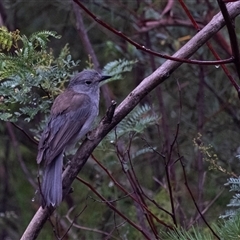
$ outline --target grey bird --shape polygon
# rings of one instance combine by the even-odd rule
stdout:
[[[42,163],[44,167],[41,187],[42,203],[42,207],[51,206],[56,207],[62,202],[62,177],[63,157],[63,153],[79,141],[91,128],[94,120],[98,114],[99,110],[99,83],[104,80],[110,78],[110,76],[104,76],[93,70],[84,70],[73,77],[65,91],[56,98],[52,106],[51,111],[50,118],[42,134],[38,147],[37,164]]]

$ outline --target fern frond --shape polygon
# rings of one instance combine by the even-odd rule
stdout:
[[[142,106],[137,106],[134,110],[119,123],[115,131],[111,131],[108,135],[107,137],[109,141],[115,141],[116,136],[119,138],[124,135],[130,133],[141,133],[148,127],[157,123],[160,117],[160,116],[155,113],[149,105],[146,104]]]
[[[223,184],[226,186],[229,186],[230,190],[228,191],[236,192],[232,197],[230,200],[229,204],[227,204],[227,207],[229,207],[232,209],[227,209],[229,210],[225,211],[225,214],[221,215],[220,214],[220,218],[228,218],[234,215],[238,212],[240,212],[240,177],[236,178],[231,178],[227,179],[227,183]]]
[[[240,178],[230,178],[226,181],[228,182],[223,185],[226,185],[236,184],[240,185]]]
[[[133,154],[132,154],[131,158],[133,159],[144,154],[149,153],[153,153],[156,148],[157,147],[151,148],[147,147],[149,148],[144,148],[137,151]]]
[[[152,110],[150,106],[146,104],[142,106],[138,106],[119,124],[118,128],[122,130],[119,130],[125,133],[130,132],[142,133],[141,132],[149,126],[157,123],[159,116],[156,114],[151,112]]]
[[[9,121],[12,117],[13,114],[9,113],[3,113],[5,112],[1,113],[0,111],[0,120],[7,121]]]
[[[47,48],[46,47],[47,42],[49,41],[49,37],[53,37],[57,39],[61,38],[60,34],[59,36],[55,31],[39,31],[34,33],[29,37],[29,41],[34,45],[34,49],[35,48],[39,46],[43,49]]]
[[[105,83],[116,80],[122,79],[122,73],[126,72],[130,72],[132,70],[133,66],[137,61],[131,60],[131,61],[124,59],[118,59],[120,60],[116,60],[109,63],[103,68],[103,74],[106,75],[114,76],[108,80],[103,83]]]

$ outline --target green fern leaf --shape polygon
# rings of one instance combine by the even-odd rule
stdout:
[[[124,59],[118,59],[120,60],[116,60],[109,63],[103,68],[103,74],[106,75],[114,76],[108,80],[104,82],[104,84],[108,82],[110,82],[116,80],[122,79],[122,73],[126,72],[130,72],[132,70],[133,66],[137,61],[131,61]]]

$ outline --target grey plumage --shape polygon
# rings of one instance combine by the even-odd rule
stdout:
[[[41,186],[42,200],[42,207],[49,206],[58,206],[62,200],[62,176],[63,154],[65,150],[73,145],[89,131],[94,120],[98,114],[99,108],[99,82],[110,77],[108,76],[103,76],[93,70],[84,70],[71,79],[67,89],[56,98],[51,109],[51,113],[50,118],[40,140],[38,148],[37,162],[38,164],[42,163],[44,167],[43,177]]]

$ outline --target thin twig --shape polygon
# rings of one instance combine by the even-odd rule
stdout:
[[[12,142],[13,147],[14,147],[17,158],[18,161],[21,167],[21,168],[30,184],[36,189],[37,187],[36,181],[35,183],[33,176],[30,173],[30,172],[27,167],[24,160],[23,159],[19,146],[19,144],[18,142],[12,126],[10,123],[11,122],[6,122],[6,126],[11,140]]]
[[[228,11],[225,4],[222,0],[218,0],[218,4],[223,15],[226,25],[229,35],[232,51],[233,57],[234,55],[234,60],[235,68],[238,74],[239,80],[240,78],[240,54],[239,50],[237,37],[234,25],[232,20],[229,15]],[[238,85],[238,90],[239,96],[240,98],[240,88]]]
[[[180,162],[182,166],[184,178],[185,185],[189,193],[196,208],[202,219],[207,226],[215,237],[220,240],[221,240],[220,237],[219,237],[208,223],[205,218],[198,206],[196,202],[192,192],[188,184],[185,168],[184,164],[183,163],[182,159],[180,159]]]
[[[225,189],[222,189],[212,200],[201,212],[203,214],[205,214],[208,210],[215,202],[220,196],[223,192]],[[201,216],[199,213],[198,215],[193,221],[188,224],[187,229],[189,229]]]
[[[139,204],[142,204],[135,198],[134,197],[134,196],[126,191],[114,178],[104,166],[92,155],[91,156],[94,160],[106,173],[109,177],[114,183],[117,187],[127,195],[129,195],[129,196],[131,199]],[[166,227],[172,229],[173,231],[173,227],[169,225],[166,225],[163,221],[158,218],[153,214],[151,212],[148,208],[143,205],[144,210],[148,212],[153,216],[156,221],[160,223]]]
[[[137,191],[136,193],[139,197],[139,201],[140,200],[142,204],[141,203],[140,207],[143,205],[147,207],[146,203],[143,197],[143,191],[141,186],[139,182],[136,174],[134,169],[130,154],[130,151],[134,134],[131,135],[130,140],[128,150],[127,152],[129,161],[131,168],[131,170],[133,174],[133,182]],[[158,238],[158,234],[151,215],[147,212],[146,213],[142,207],[142,212],[144,213],[146,218],[148,222],[150,227],[152,230],[156,238]]]
[[[87,207],[87,205],[85,205],[81,211],[80,210],[79,214],[76,215],[72,221],[69,216],[70,213],[73,209],[73,207],[69,210],[66,217],[69,222],[71,223],[70,225],[63,236],[62,235],[61,239],[65,239],[63,238],[67,235],[71,228],[73,226],[78,228],[78,225],[74,223],[79,216],[84,212]]]
[[[150,49],[149,49],[142,45],[137,43],[121,32],[113,28],[108,24],[105,22],[101,20],[84,6],[81,2],[77,0],[72,0],[80,7],[92,18],[98,23],[115,34],[119,36],[125,40],[130,43],[138,49],[156,56],[166,59],[172,60],[178,62],[191,64],[208,65],[216,65],[230,63],[234,62],[232,57],[228,59],[216,61],[206,61],[192,60],[180,58],[178,58],[159,53]]]
[[[77,177],[78,180],[85,184],[89,188],[110,208],[125,220],[131,225],[135,228],[140,232],[144,235],[143,236],[150,240],[149,238],[142,229],[141,227],[136,224],[128,218],[113,205],[111,203],[95,190],[93,186],[81,178]]]
[[[232,76],[228,69],[227,68],[223,63],[218,64],[220,65],[224,72],[227,76],[232,84],[234,86],[238,93],[240,99],[240,90],[239,86]],[[183,1],[184,0],[179,0],[180,3],[185,11],[187,15],[190,19],[192,23],[196,30],[200,30],[198,25],[192,16],[190,12]],[[206,42],[207,45],[209,49],[217,60],[220,60],[220,58],[216,51],[214,49],[212,45],[208,42]],[[237,65],[237,68],[239,72],[240,70],[239,65]],[[233,61],[235,64],[235,57],[233,57]],[[229,17],[230,21],[231,21],[230,15]],[[224,4],[225,8],[227,7]],[[239,51],[238,50],[238,55],[239,55]],[[228,12],[227,13],[229,16]],[[239,56],[238,57],[239,60]],[[235,47],[235,44],[234,45]],[[233,49],[232,50],[233,52]]]
[[[177,81],[178,90],[179,96],[179,108],[178,121],[174,138],[170,146],[170,148],[169,153],[167,157],[166,169],[166,173],[168,186],[170,198],[171,207],[172,211],[172,218],[174,222],[174,223],[177,227],[177,222],[176,218],[175,207],[173,196],[172,185],[171,186],[170,175],[170,168],[174,166],[175,162],[172,163],[171,160],[172,160],[173,148],[175,144],[176,142],[177,144],[178,133],[179,135],[180,126],[182,111],[182,104],[181,89],[178,80]]]
[[[204,116],[204,105],[205,93],[204,82],[205,74],[202,66],[200,66],[199,69],[199,76],[198,90],[196,100],[197,104],[196,104],[198,116],[197,129],[198,133],[200,133],[201,134],[203,130]],[[203,206],[203,189],[205,176],[204,171],[203,160],[203,156],[202,152],[198,149],[197,156],[197,161],[196,161],[198,176],[198,202],[200,210],[202,210]]]
[[[22,128],[13,122],[11,122],[12,125],[24,133],[25,136],[32,142],[37,145],[38,145],[38,141],[37,141],[33,138]]]

